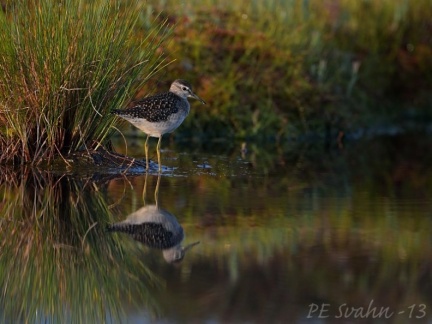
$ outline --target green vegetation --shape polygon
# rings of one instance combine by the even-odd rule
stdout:
[[[97,190],[93,182],[74,181],[65,177],[42,173],[27,168],[14,172],[9,168],[1,166],[0,193],[1,208],[0,225],[1,238],[0,245],[0,282],[1,288],[0,301],[1,309],[0,322],[16,322],[31,323],[40,322],[63,323],[81,323],[85,322],[100,323],[107,321],[118,322],[124,311],[122,303],[134,304],[139,301],[141,306],[145,304],[150,316],[157,313],[158,305],[151,297],[151,291],[161,289],[161,280],[146,265],[141,251],[136,245],[119,240],[116,236],[106,234],[105,225],[115,221],[111,209],[115,207],[107,204],[101,192]]]
[[[5,1],[0,18],[0,161],[40,163],[81,149],[91,149],[107,143],[116,130],[110,109],[124,106],[134,98],[159,91],[165,91],[172,80],[180,77],[190,80],[199,94],[209,102],[207,106],[194,109],[176,134],[199,139],[215,137],[248,138],[263,140],[280,140],[307,135],[335,136],[340,132],[393,125],[406,125],[406,121],[423,122],[431,119],[432,47],[430,16],[432,5],[429,0],[361,0],[313,1],[303,0],[281,1],[244,1],[240,0],[206,1],[99,1],[65,0],[59,5],[47,0],[29,3],[22,1]],[[163,73],[154,74],[164,67]]]
[[[169,30],[164,23],[153,24],[137,35],[137,23],[141,9],[138,1],[130,1],[126,4],[120,1],[92,1],[68,0],[58,3],[48,0],[42,0],[37,2],[19,1],[10,2],[0,14],[0,162],[40,163],[53,160],[55,156],[62,155],[81,149],[91,149],[106,143],[115,130],[113,117],[109,113],[112,109],[121,107],[140,86],[160,68],[164,61],[162,55],[155,53]]]
[[[432,27],[430,21],[432,3],[428,0],[411,1],[401,0],[362,0],[310,1],[306,0],[280,1],[244,1],[240,0],[222,1],[194,1],[181,2],[169,1],[153,1],[156,13],[160,10],[175,24],[173,41],[165,45],[169,58],[178,60],[167,67],[167,78],[183,77],[191,80],[199,94],[209,102],[208,106],[193,109],[192,114],[176,132],[191,136],[220,136],[253,137],[259,139],[296,137],[309,133],[335,135],[339,130],[346,131],[398,123],[408,118],[431,117],[432,59]]]

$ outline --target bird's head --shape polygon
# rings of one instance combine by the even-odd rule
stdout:
[[[196,99],[201,102],[201,103],[206,104],[204,100],[194,93],[193,93],[191,84],[188,81],[180,79],[177,79],[171,84],[170,91],[181,97],[185,99],[189,97]]]

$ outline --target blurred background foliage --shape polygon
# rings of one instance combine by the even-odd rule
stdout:
[[[196,92],[208,101],[208,105],[194,109],[174,136],[193,138],[202,141],[210,138],[251,139],[262,141],[279,141],[308,136],[335,138],[344,134],[355,135],[366,129],[388,131],[395,127],[416,129],[428,125],[431,119],[432,59],[432,26],[429,15],[432,5],[429,0],[340,0],[324,1],[302,0],[280,1],[207,0],[201,1],[139,0],[86,2],[82,0],[66,0],[54,6],[50,0],[42,0],[31,4],[24,1],[3,1],[0,23],[1,30],[0,93],[0,159],[38,163],[73,151],[107,145],[117,129],[109,111],[126,105],[135,98],[167,90],[173,79],[180,78],[188,79],[194,86]]]
[[[432,11],[432,3],[427,0],[412,1],[404,0],[363,0],[357,1],[345,0],[323,1],[300,0],[286,1],[241,1],[191,1],[183,2],[167,1],[149,1],[149,13],[159,13],[173,25],[173,34],[169,42],[164,43],[162,49],[169,59],[175,59],[154,82],[158,92],[167,89],[169,80],[179,77],[191,80],[198,93],[209,102],[207,107],[197,107],[176,134],[197,137],[228,137],[270,139],[284,139],[311,133],[335,137],[340,131],[348,132],[368,127],[372,128],[405,123],[409,120],[419,123],[431,117],[432,62],[432,25],[428,13]],[[152,15],[142,17],[143,22],[148,21]]]

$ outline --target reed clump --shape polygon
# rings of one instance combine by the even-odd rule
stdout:
[[[72,152],[84,149],[93,149],[108,142],[109,138],[115,130],[113,117],[109,113],[112,109],[121,107],[136,89],[141,87],[164,63],[164,55],[156,52],[170,31],[165,21],[140,25],[137,38],[137,22],[141,21],[143,9],[139,1],[116,1],[98,0],[94,1],[66,0],[58,3],[48,0],[31,2],[20,0],[4,4],[4,10],[0,12],[0,162],[37,164],[49,162],[59,156],[65,157]]]

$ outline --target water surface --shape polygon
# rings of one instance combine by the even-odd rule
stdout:
[[[102,321],[115,322],[250,322],[254,323],[382,321],[389,322],[431,321],[432,299],[431,270],[432,242],[430,238],[432,209],[432,141],[420,135],[404,135],[347,143],[342,147],[328,147],[322,144],[294,143],[282,148],[248,144],[246,153],[240,151],[240,145],[218,145],[207,148],[191,144],[174,146],[164,142],[162,157],[165,168],[162,175],[126,175],[114,178],[100,175],[96,182],[64,175],[55,175],[39,170],[2,170],[0,236],[0,281],[2,289],[0,308],[3,321],[55,322]],[[175,218],[184,231],[182,246],[199,241],[200,243],[187,251],[182,260],[169,262],[162,249],[151,248],[127,234],[106,231],[108,225],[122,221],[142,207],[156,205]],[[128,154],[142,156],[142,144],[128,146]],[[117,150],[125,150],[118,143]]]

